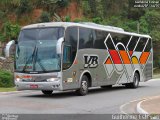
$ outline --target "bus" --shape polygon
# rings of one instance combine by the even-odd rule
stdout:
[[[16,47],[15,56],[15,71],[14,76],[15,84],[18,90],[41,90],[43,94],[48,95],[52,94],[53,90],[59,91],[74,90],[80,95],[87,95],[89,87],[93,87],[100,86],[104,88],[112,87],[114,85],[124,85],[128,88],[136,88],[139,86],[139,82],[144,82],[149,80],[152,78],[153,62],[153,56],[152,41],[150,35],[144,35],[125,31],[121,28],[101,25],[93,23],[85,22],[80,23],[66,22],[51,22],[49,23],[41,23],[29,25],[22,28],[17,41],[14,42]]]

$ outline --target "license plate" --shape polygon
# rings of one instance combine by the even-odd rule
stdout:
[[[38,85],[30,85],[30,88],[34,89],[38,88]]]

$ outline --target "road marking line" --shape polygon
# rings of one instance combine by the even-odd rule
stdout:
[[[24,91],[26,92],[22,91],[16,91],[12,92],[0,92],[0,95],[11,95],[20,94],[24,94],[35,93],[39,91]]]
[[[145,82],[149,82],[160,81],[160,78],[156,78],[158,79],[152,79]]]
[[[148,112],[144,110],[141,106],[142,103],[147,101],[150,100],[160,97],[160,96],[151,96],[153,97],[148,97],[143,100],[137,104],[137,111],[140,113],[145,114],[150,114]],[[138,110],[139,110],[140,111],[138,111]]]
[[[158,95],[157,96],[148,96],[148,97],[140,98],[142,98],[128,102],[120,106],[120,110],[123,114],[128,114],[128,113],[126,113],[123,109],[126,105],[133,103],[133,102],[140,101],[137,105],[138,106],[140,107],[141,104],[142,104],[142,102],[148,101],[147,100],[150,100],[159,97]],[[146,112],[142,114],[147,114],[148,112],[145,111],[144,109],[143,112]],[[140,104],[139,103],[140,103]],[[139,105],[138,105],[139,104]],[[138,111],[137,111],[138,112]]]
[[[143,99],[145,100],[140,101],[137,105],[136,109],[138,113],[143,114],[150,114],[148,112],[144,110],[141,106],[142,103],[146,101],[146,99]]]
[[[137,99],[139,100],[134,100],[126,103],[120,106],[120,111],[124,114],[129,114],[125,112],[124,112],[123,108],[127,105],[134,102],[142,100],[143,99]]]

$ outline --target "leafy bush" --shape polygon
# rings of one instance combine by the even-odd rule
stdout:
[[[5,15],[5,12],[1,10],[0,11],[0,19],[4,19]]]
[[[13,75],[13,74],[7,71],[1,70],[0,71],[0,87],[13,87],[14,86]]]
[[[16,39],[20,31],[20,26],[17,24],[13,24],[9,21],[8,21],[4,23],[3,26],[2,30],[0,34],[0,38],[2,39],[2,38],[4,39],[0,41],[12,40],[10,39]]]
[[[72,21],[74,22],[88,22],[92,21],[92,19],[86,18],[77,18]]]
[[[6,39],[4,35],[2,35],[4,34],[0,32],[0,40],[1,42],[5,42]]]
[[[31,12],[32,8],[33,9],[31,4],[30,4],[29,0],[20,0],[20,4],[17,10],[18,15],[21,15],[22,14]]]
[[[91,20],[95,23],[100,24],[102,23],[102,19],[98,17],[94,18]]]
[[[64,7],[68,6],[69,2],[69,0],[58,0],[57,2],[60,7]]]
[[[87,16],[91,15],[88,13],[92,13],[90,11],[90,7],[88,3],[88,1],[82,1],[82,5],[81,5],[83,10],[83,14],[86,16]]]
[[[44,11],[44,13],[43,11],[40,17],[40,22],[50,22],[51,20],[51,15],[47,12]]]
[[[69,16],[65,16],[64,21],[66,22],[70,22],[71,21],[71,17]]]

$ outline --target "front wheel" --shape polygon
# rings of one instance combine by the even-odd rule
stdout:
[[[137,88],[139,85],[140,77],[138,73],[137,72],[134,74],[133,81],[132,83],[127,83],[126,86],[128,88]]]
[[[42,90],[42,93],[45,95],[50,95],[54,92],[51,90]]]
[[[88,82],[88,78],[85,74],[82,78],[81,82],[80,87],[77,91],[78,94],[82,96],[86,95],[88,92],[88,85],[89,87]]]

